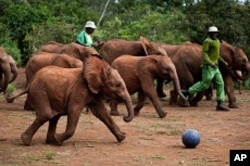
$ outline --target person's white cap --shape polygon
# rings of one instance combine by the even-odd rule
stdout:
[[[210,28],[209,26],[208,32],[219,32],[217,27],[213,26],[211,26]]]
[[[85,25],[85,28],[91,28],[96,29],[96,26],[94,22],[92,21],[87,21]]]

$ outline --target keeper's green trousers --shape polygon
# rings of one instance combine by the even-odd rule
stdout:
[[[209,65],[202,65],[201,70],[202,68],[202,80],[198,82],[191,86],[188,90],[190,94],[194,94],[205,90],[208,89],[212,82],[214,83],[216,90],[216,100],[219,101],[224,101],[225,99],[224,82],[221,74],[218,68],[219,67],[213,67]]]

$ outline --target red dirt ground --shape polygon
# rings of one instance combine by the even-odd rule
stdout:
[[[24,101],[26,96],[21,97],[11,104],[6,103],[2,96],[0,96],[0,166],[14,166],[31,165],[46,166],[50,165],[69,166],[98,166],[100,165],[107,166],[111,165],[116,166],[147,166],[151,165],[156,166],[220,166],[229,165],[229,153],[230,149],[250,149],[250,129],[249,131],[250,114],[249,110],[250,104],[250,91],[243,91],[241,95],[236,91],[239,109],[234,109],[229,112],[215,112],[215,106],[216,102],[203,100],[198,107],[188,107],[184,108],[168,105],[168,98],[162,101],[163,107],[169,114],[163,119],[159,119],[151,104],[147,104],[142,110],[140,116],[136,117],[131,123],[125,123],[121,116],[117,117],[113,117],[118,125],[127,135],[126,139],[121,143],[117,143],[116,139],[102,122],[97,119],[90,113],[82,113],[74,136],[68,140],[61,146],[48,145],[44,143],[47,129],[47,124],[40,128],[35,135],[31,146],[24,146],[21,141],[20,136],[23,131],[31,124],[35,117],[34,112],[27,111],[23,110]],[[181,141],[182,132],[189,128],[195,128],[201,133],[201,143],[194,149],[186,149],[183,145]],[[20,68],[18,77],[14,84],[21,88],[24,84],[24,71]],[[58,125],[58,132],[62,132],[65,128],[66,118],[63,116]],[[125,106],[119,106],[121,112],[125,114]],[[165,88],[167,93],[168,87]]]

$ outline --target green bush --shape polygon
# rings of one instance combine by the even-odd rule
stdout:
[[[0,35],[1,33],[0,42],[0,46],[3,47],[6,52],[13,57],[16,62],[17,66],[21,66],[22,64],[20,51],[18,47],[17,42],[16,40],[12,40],[10,36],[10,31],[6,31],[7,27],[2,23],[0,23]]]
[[[8,84],[7,88],[7,92],[8,94],[12,94],[16,89],[16,86],[13,84]]]
[[[244,89],[249,90],[250,90],[250,79],[249,79],[245,81],[244,81],[243,85]]]

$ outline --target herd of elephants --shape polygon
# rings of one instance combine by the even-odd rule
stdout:
[[[148,97],[160,118],[164,118],[167,114],[162,107],[159,98],[165,96],[163,89],[163,85],[172,81],[174,86],[170,93],[170,104],[178,104],[182,106],[197,106],[204,95],[209,94],[209,91],[200,93],[195,96],[187,98],[182,94],[181,89],[186,89],[201,79],[201,54],[202,46],[188,41],[178,45],[174,45],[163,43],[153,42],[145,37],[140,37],[139,41],[131,41],[120,39],[113,39],[105,41],[99,48],[86,47],[74,42],[67,44],[62,44],[54,41],[50,41],[43,45],[29,60],[25,67],[26,79],[26,86],[24,90],[15,96],[7,93],[7,86],[16,79],[18,70],[12,57],[5,52],[0,46],[0,92],[3,92],[6,102],[11,103],[21,95],[28,94],[24,106],[24,110],[34,110],[36,113],[36,117],[32,124],[21,134],[22,142],[26,145],[30,145],[33,137],[36,132],[45,122],[49,122],[46,143],[51,144],[61,145],[74,134],[80,115],[84,107],[88,108],[91,112],[107,126],[119,142],[125,139],[125,133],[121,131],[110,115],[121,115],[118,111],[117,107],[120,102],[124,102],[128,113],[122,118],[126,122],[130,122],[134,116],[138,115],[147,97]],[[248,59],[243,50],[224,41],[221,42],[221,56],[229,64],[226,66],[221,63],[219,65],[225,84],[225,89],[228,99],[228,106],[231,108],[238,108],[234,91],[234,82],[245,80],[250,78],[250,64]],[[57,122],[63,115],[67,115],[67,124],[64,133],[56,133]],[[134,108],[131,97],[134,92],[138,94],[137,102]],[[110,113],[106,107],[104,101],[109,101]],[[153,80],[157,80],[157,86],[156,87]]]

